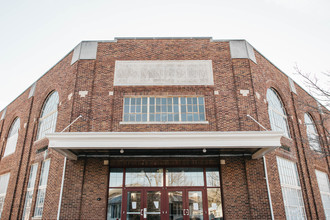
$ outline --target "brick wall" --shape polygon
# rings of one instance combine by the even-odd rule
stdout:
[[[0,175],[9,172],[11,173],[2,219],[13,219],[20,218],[22,214],[30,168],[33,163],[39,163],[31,215],[33,214],[42,161],[51,158],[49,177],[43,215],[43,219],[55,219],[57,215],[59,197],[62,178],[63,156],[51,149],[46,152],[35,153],[49,144],[47,139],[36,141],[39,117],[45,100],[50,93],[55,90],[59,93],[59,109],[56,129],[58,133],[80,115],[84,116],[66,130],[72,132],[112,132],[151,131],[155,132],[172,131],[258,131],[262,129],[246,116],[250,114],[269,130],[270,128],[266,99],[267,88],[275,88],[282,100],[287,112],[291,138],[282,137],[281,144],[288,147],[290,151],[280,148],[266,156],[268,176],[275,219],[285,219],[285,213],[276,160],[277,155],[297,163],[307,217],[311,219],[325,219],[315,174],[315,168],[329,174],[329,160],[312,151],[303,140],[307,136],[304,124],[304,112],[310,112],[315,121],[320,120],[320,114],[305,105],[301,105],[300,99],[316,105],[314,100],[306,92],[296,85],[298,95],[290,92],[288,78],[259,53],[255,51],[257,63],[247,59],[231,59],[229,42],[213,41],[209,39],[165,39],[161,40],[119,40],[115,42],[98,42],[97,60],[80,60],[71,65],[72,52],[70,53],[38,80],[34,96],[28,99],[29,88],[8,106],[5,119],[0,121],[0,139],[1,155],[3,155],[10,126],[15,118],[19,116],[21,123],[15,154],[0,158]],[[270,219],[271,216],[262,159],[253,160],[248,157],[225,157],[226,164],[221,166],[221,174],[224,214],[227,219]],[[123,86],[113,87],[115,60],[212,60],[214,79],[214,86],[137,86],[133,87]],[[61,219],[104,219],[106,215],[107,192],[109,167],[103,165],[103,158],[82,158],[75,161],[67,161],[61,211]],[[207,124],[121,124],[123,109],[123,97],[131,95],[204,95]],[[156,163],[181,163],[177,159],[170,161],[164,158]],[[193,165],[201,161],[187,160],[187,164]],[[324,133],[322,126],[317,124],[319,133]],[[243,95],[241,90],[248,90],[248,95]],[[115,160],[109,164],[113,165],[119,161]],[[87,90],[85,97],[80,93]],[[128,159],[125,163],[135,163]]]

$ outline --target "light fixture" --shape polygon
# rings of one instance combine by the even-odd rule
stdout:
[[[122,150],[121,148],[120,153],[123,154],[124,152],[123,148]]]
[[[204,147],[203,152],[204,153],[208,152],[207,151]]]

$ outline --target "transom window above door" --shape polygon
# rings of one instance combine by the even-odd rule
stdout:
[[[205,122],[205,106],[204,97],[187,96],[159,97],[154,96],[150,97],[139,97],[124,97],[123,119],[123,123],[198,123]]]
[[[109,187],[155,187],[170,186],[174,187],[185,186],[199,186],[216,187],[220,187],[220,177],[218,168],[124,168],[110,168],[110,176]]]

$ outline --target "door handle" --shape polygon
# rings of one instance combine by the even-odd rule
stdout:
[[[142,218],[147,218],[147,208],[144,208],[144,216],[143,214],[144,217]]]

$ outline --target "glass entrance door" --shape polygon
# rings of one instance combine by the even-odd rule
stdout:
[[[141,202],[142,202],[141,200],[142,194],[143,194],[141,190],[133,190],[131,191],[127,191],[126,195],[127,203],[126,219],[129,220],[142,220],[143,214],[143,210]]]
[[[205,196],[202,189],[177,189],[179,190],[173,189],[174,190],[169,189],[167,192],[168,208],[168,219],[173,220],[202,220],[207,219],[207,211],[204,212],[204,205],[205,201],[204,196]]]
[[[126,213],[124,209],[123,212],[124,219],[129,220],[157,220],[166,219],[162,216],[166,213],[162,209],[162,194],[160,190],[144,189],[132,189],[127,190],[125,194],[127,203],[126,208],[127,208]]]
[[[186,168],[111,168],[110,173],[107,220],[175,220],[223,220],[219,171],[218,168]]]

